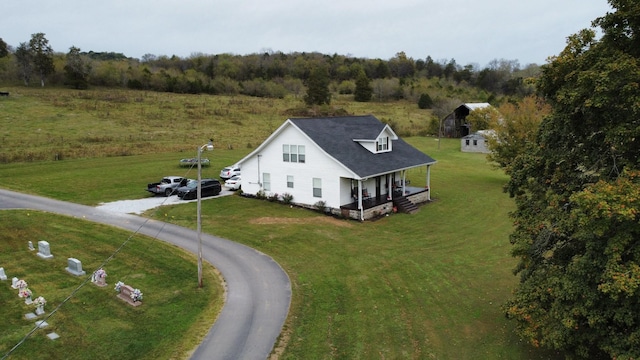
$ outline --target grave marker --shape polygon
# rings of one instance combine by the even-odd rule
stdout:
[[[120,292],[118,295],[118,297],[133,306],[138,306],[142,304],[142,302],[140,301],[134,301],[131,296],[131,295],[134,291],[134,290],[131,286],[124,284],[120,287]]]
[[[19,279],[17,277],[13,277],[12,280],[12,286],[10,286],[14,289],[18,289],[17,282],[18,284]]]
[[[31,251],[35,250],[34,246],[32,242],[33,241],[28,241],[28,247],[30,251]]]
[[[38,241],[38,251],[37,255],[42,258],[48,259],[53,257],[50,250],[50,246],[48,242],[46,241]]]
[[[81,276],[86,274],[86,272],[82,270],[82,263],[78,259],[72,258],[68,258],[68,267],[65,268],[68,272],[76,276]]]
[[[6,277],[5,271],[3,267],[0,267],[0,280],[4,281],[7,280],[7,275]]]

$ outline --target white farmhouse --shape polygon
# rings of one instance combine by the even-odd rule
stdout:
[[[300,206],[317,207],[320,203],[333,213],[356,219],[365,220],[395,210],[410,212],[416,211],[415,203],[430,201],[430,168],[436,161],[399,138],[391,128],[372,115],[317,118],[300,118],[288,119],[255,150],[239,161],[242,171],[242,189],[245,194],[255,195],[262,191],[266,196],[289,194],[293,196],[292,202]],[[426,166],[426,188],[410,187],[406,180],[406,170]]]

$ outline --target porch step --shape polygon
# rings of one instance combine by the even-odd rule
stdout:
[[[394,206],[396,206],[399,212],[407,213],[412,214],[417,212],[418,208],[415,204],[405,197],[401,196],[402,197],[394,198],[393,200]]]

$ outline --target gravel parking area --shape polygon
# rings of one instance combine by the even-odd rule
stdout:
[[[196,200],[181,200],[176,194],[168,197],[158,196],[132,200],[123,200],[106,203],[101,203],[97,208],[117,213],[137,214],[141,214],[147,210],[167,205],[172,205],[198,201]],[[205,197],[201,199],[204,201],[217,198],[219,197],[231,195],[235,193],[224,188],[219,195],[212,197]]]

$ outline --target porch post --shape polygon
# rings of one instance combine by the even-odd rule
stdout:
[[[363,221],[364,219],[364,212],[362,204],[362,181],[360,178],[358,181],[358,208],[360,211],[360,220]]]
[[[427,165],[426,184],[427,189],[428,193],[428,201],[431,201],[431,196],[430,177],[430,171],[431,165]]]
[[[404,196],[406,192],[406,170],[402,170],[402,196]]]

